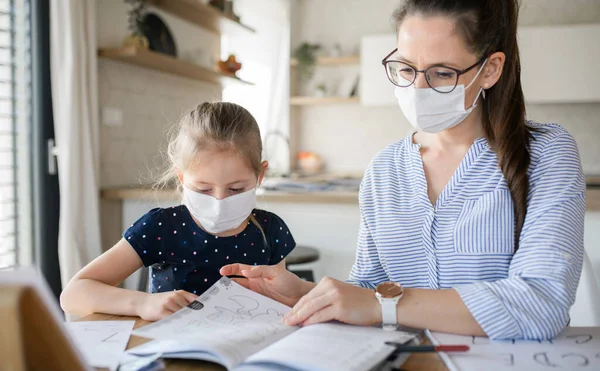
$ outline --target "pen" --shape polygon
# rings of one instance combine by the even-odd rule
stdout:
[[[396,350],[400,352],[465,352],[469,350],[469,346],[465,345],[450,345],[428,346],[416,346],[406,345],[401,343],[391,342],[385,342],[385,344],[396,347]]]

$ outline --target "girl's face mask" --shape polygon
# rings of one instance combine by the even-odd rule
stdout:
[[[256,206],[256,187],[245,192],[238,194],[219,200],[209,195],[196,192],[184,185],[183,188],[183,203],[191,214],[202,226],[206,231],[212,234],[219,234],[239,227],[249,216]]]

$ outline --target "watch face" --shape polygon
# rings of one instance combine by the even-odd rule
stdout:
[[[393,282],[386,282],[379,284],[376,289],[376,292],[380,294],[382,298],[393,298],[398,296],[402,294],[403,290],[401,286],[401,285],[398,284]]]

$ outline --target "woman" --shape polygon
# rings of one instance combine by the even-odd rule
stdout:
[[[401,109],[416,130],[415,134],[385,149],[374,158],[365,174],[360,193],[361,222],[356,260],[347,283],[326,278],[317,285],[306,283],[280,268],[271,267],[225,266],[220,273],[246,276],[240,282],[250,288],[294,307],[284,320],[291,325],[304,325],[333,320],[364,325],[385,322],[387,304],[376,297],[372,289],[389,280],[404,286],[403,296],[396,292],[392,316],[400,325],[466,335],[487,336],[498,339],[548,339],[554,337],[569,321],[569,309],[574,301],[583,259],[583,224],[585,209],[585,186],[576,145],[571,136],[558,125],[542,125],[526,121],[517,42],[518,0],[408,0],[395,12],[398,34],[397,48],[383,62],[390,81],[396,85],[396,93]]]

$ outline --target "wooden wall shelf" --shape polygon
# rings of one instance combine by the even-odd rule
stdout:
[[[353,65],[358,65],[360,62],[360,56],[356,55],[356,56],[329,57],[318,57],[316,63],[317,65],[326,66],[330,66]],[[298,62],[296,59],[292,58],[290,63],[292,67],[298,66]]]
[[[290,97],[290,104],[293,106],[323,105],[332,104],[340,104],[359,103],[359,97],[312,97],[308,96],[306,97],[302,96]]]
[[[187,21],[193,24],[218,34],[225,34],[229,35],[242,33],[247,34],[253,34],[257,31],[249,27],[226,15],[219,10],[209,5],[204,5],[198,0],[147,0],[148,3],[164,11]]]
[[[206,68],[159,53],[133,46],[105,49],[98,50],[98,55],[105,58],[122,62],[163,72],[179,76],[198,80],[214,84],[226,85],[232,83],[237,83],[245,85],[254,85],[235,76],[227,74]]]

